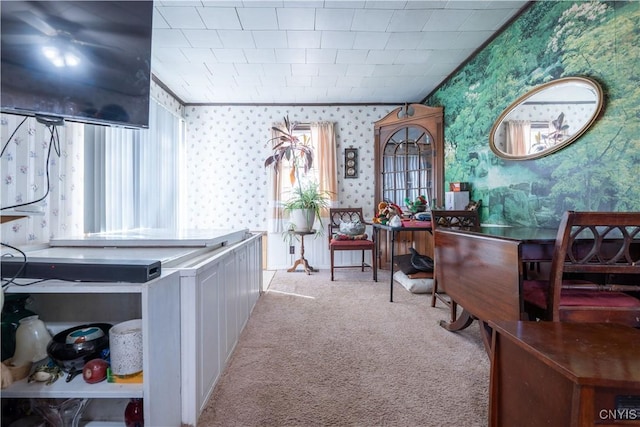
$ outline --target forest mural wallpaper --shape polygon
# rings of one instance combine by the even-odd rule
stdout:
[[[566,2],[535,2],[503,32],[441,86],[427,101],[427,105],[445,107],[445,187],[450,182],[471,182],[473,200],[482,199],[482,223],[493,224],[556,227],[564,210],[609,211],[640,211],[640,189],[636,183],[640,172],[640,44],[640,2]],[[512,102],[538,85],[560,78],[571,76],[591,77],[601,85],[605,95],[603,111],[592,127],[574,143],[551,155],[533,160],[505,160],[496,156],[489,148],[489,133],[495,121]]]

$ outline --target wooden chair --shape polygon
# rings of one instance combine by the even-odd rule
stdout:
[[[375,245],[373,238],[359,239],[347,239],[335,238],[336,233],[338,233],[340,228],[340,224],[344,222],[350,222],[352,223],[357,221],[365,225],[367,224],[363,218],[362,208],[331,208],[329,214],[328,233],[330,257],[331,275],[331,281],[334,281],[334,269],[341,268],[352,268],[359,267],[364,272],[365,267],[370,267],[373,272],[373,280],[377,282],[377,260],[375,254]],[[334,262],[335,251],[362,251],[362,257],[361,263],[357,265],[344,265],[336,266]],[[372,260],[371,265],[365,262],[365,251],[370,251]]]
[[[550,270],[549,280],[523,280],[523,291],[525,310],[531,319],[577,322],[613,322],[640,328],[640,300],[633,295],[640,295],[640,212],[580,212],[566,211],[561,221],[555,243]]]
[[[440,228],[447,228],[462,229],[474,231],[479,230],[480,226],[479,209],[472,210],[431,210],[432,226],[434,233]],[[432,290],[431,305],[434,308],[438,299],[450,308],[451,316],[451,322],[454,322],[457,316],[457,303],[450,298],[438,292],[438,285],[434,274],[434,281]],[[464,268],[462,264],[462,259],[460,268]],[[436,264],[434,268],[438,268]]]

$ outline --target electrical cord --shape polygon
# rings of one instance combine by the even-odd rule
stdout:
[[[59,159],[61,155],[59,134],[56,124],[51,124],[47,126],[51,134],[45,167],[46,173],[46,190],[43,196],[35,200],[23,203],[8,206],[0,208],[2,210],[12,209],[37,203],[45,199],[49,195],[50,189],[50,178],[49,163],[52,151],[54,150]],[[24,121],[23,121],[14,132],[14,134]],[[9,141],[5,145],[5,149],[9,142]]]
[[[58,123],[53,122],[46,125],[51,135],[47,155],[45,167],[46,173],[46,190],[43,196],[33,201],[13,205],[0,208],[0,211],[29,205],[37,203],[43,200],[49,195],[50,189],[50,175],[49,166],[52,152],[54,150],[59,159],[61,154],[59,133],[57,127]],[[10,285],[21,286],[28,286],[32,284],[39,283],[49,279],[42,279],[25,283],[16,283],[15,280],[21,275],[27,264],[27,254],[18,248],[0,241],[0,245],[11,249],[19,253],[22,257],[24,261],[16,273],[9,279],[2,279],[2,291]],[[29,117],[25,117],[16,128],[4,145],[0,154],[0,158],[4,154],[10,142],[18,131]],[[9,256],[13,257],[13,254],[7,254],[2,257]]]
[[[19,253],[23,258],[23,263],[16,273],[15,273],[13,277],[5,281],[3,278],[2,288],[3,290],[10,285],[14,284],[15,279],[20,276],[20,275],[26,266],[27,262],[27,258],[26,253],[18,248],[13,246],[6,243],[0,242],[0,245],[11,249]],[[14,254],[7,254],[2,256],[2,258],[9,257],[14,257]]]
[[[25,122],[28,118],[28,116],[26,116],[20,123],[13,132],[10,136],[7,141],[3,147],[1,152],[0,153],[0,158],[3,155],[10,142],[14,136],[21,127]]]

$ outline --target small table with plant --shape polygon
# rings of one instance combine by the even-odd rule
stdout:
[[[307,235],[316,234],[316,230],[302,231],[294,231],[292,230],[287,232],[295,235],[300,237],[300,258],[296,260],[293,266],[286,271],[290,272],[294,272],[300,264],[303,266],[306,273],[308,275],[312,272],[318,272],[318,270],[309,265],[308,261],[304,258],[304,237]]]

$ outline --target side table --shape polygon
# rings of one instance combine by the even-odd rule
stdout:
[[[300,258],[296,260],[293,266],[286,271],[291,272],[296,271],[297,267],[302,264],[306,273],[308,275],[312,272],[317,272],[318,270],[309,265],[308,261],[304,257],[304,237],[307,235],[311,235],[316,233],[315,229],[308,231],[291,231],[291,233],[300,236],[301,243],[300,246]]]

